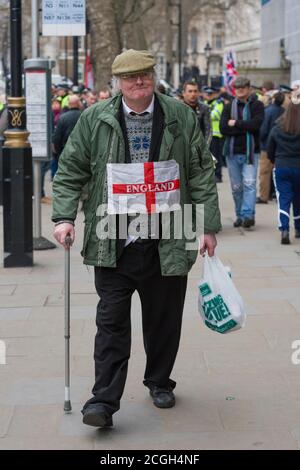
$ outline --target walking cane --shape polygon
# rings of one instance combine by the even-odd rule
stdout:
[[[68,235],[65,240],[66,247],[65,250],[65,323],[64,327],[65,349],[65,393],[64,410],[66,413],[71,412],[72,408],[70,398],[70,248],[72,244],[72,238]]]

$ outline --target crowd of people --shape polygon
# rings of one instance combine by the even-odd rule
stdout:
[[[253,87],[247,78],[239,77],[234,81],[235,96],[230,95],[225,89],[205,86],[200,90],[197,83],[193,80],[185,83],[177,98],[193,108],[198,117],[200,127],[213,156],[216,160],[215,169],[216,183],[222,183],[222,167],[227,166],[230,180],[236,216],[233,226],[249,229],[255,225],[256,204],[265,204],[277,196],[279,226],[282,244],[290,244],[290,210],[292,204],[296,239],[300,237],[300,181],[299,177],[300,157],[300,81],[293,81],[292,86],[280,85],[276,88],[272,81],[266,80],[261,87]],[[257,185],[260,189],[257,197]]]
[[[109,87],[102,88],[98,93],[83,86],[69,86],[65,83],[61,83],[56,86],[52,85],[52,127],[53,131],[52,142],[52,158],[50,162],[44,162],[42,165],[42,177],[41,202],[47,204],[51,204],[53,199],[45,194],[44,183],[46,173],[51,170],[51,179],[53,180],[57,170],[59,157],[63,150],[66,143],[82,112],[91,106],[100,101],[111,97],[111,91]]]
[[[215,161],[215,178],[217,183],[223,182],[223,167],[227,166],[230,180],[236,215],[234,227],[252,228],[255,224],[255,204],[265,204],[277,197],[279,217],[279,228],[282,233],[282,244],[290,244],[290,209],[292,205],[295,230],[295,236],[299,239],[300,223],[300,205],[298,188],[300,184],[298,173],[300,168],[299,135],[299,114],[298,93],[300,89],[300,81],[294,81],[291,87],[284,85],[276,86],[271,80],[266,80],[261,87],[252,86],[249,80],[240,76],[234,82],[235,96],[230,95],[225,87],[204,86],[200,89],[196,80],[192,79],[184,83],[174,97],[192,108],[196,114],[200,128]],[[98,102],[112,97],[113,91],[109,85],[97,92],[86,88],[82,85],[70,87],[65,82],[52,87],[53,145],[52,161],[42,163],[42,180],[41,199],[42,203],[52,204],[52,198],[45,195],[44,184],[45,175],[50,169],[52,181],[57,170],[59,157],[82,112]],[[0,109],[0,128],[3,135],[7,119],[5,107],[3,103]],[[162,95],[170,92],[160,82],[156,88]],[[286,165],[288,170],[283,172],[282,167]]]

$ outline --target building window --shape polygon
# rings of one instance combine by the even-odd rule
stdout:
[[[198,30],[195,28],[194,27],[191,31],[191,52],[193,53],[197,53],[198,51]]]
[[[223,37],[220,35],[216,35],[216,42],[215,47],[218,51],[218,49],[222,49],[223,47]]]
[[[222,50],[224,46],[224,39],[225,35],[224,30],[224,24],[222,23],[216,23],[214,27],[213,36],[213,45],[216,50]]]

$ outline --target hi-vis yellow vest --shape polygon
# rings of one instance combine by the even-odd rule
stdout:
[[[214,100],[214,101],[210,103],[206,103],[209,105],[211,112],[212,133],[213,137],[223,138],[221,137],[223,137],[220,131],[220,122],[222,113],[224,108],[224,104],[223,101],[219,100]]]
[[[69,101],[70,95],[67,95],[62,98],[61,107],[64,108],[69,106]]]

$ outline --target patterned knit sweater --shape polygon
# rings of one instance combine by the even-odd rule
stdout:
[[[144,163],[149,161],[149,157],[151,142],[153,118],[153,113],[148,113],[144,115],[133,115],[125,113],[125,122],[127,133],[131,163]],[[146,238],[150,237],[155,237],[157,230],[157,223],[154,217],[151,226],[151,217],[145,214],[137,215],[139,221],[141,222],[138,229],[140,232],[140,238]],[[129,224],[137,217],[132,216],[129,216]]]
[[[137,115],[133,116],[129,114],[125,114],[125,121],[129,145],[129,149],[132,163],[143,163],[148,161],[149,157],[150,148],[151,142],[152,126],[153,120],[153,114],[148,113],[145,115]]]

